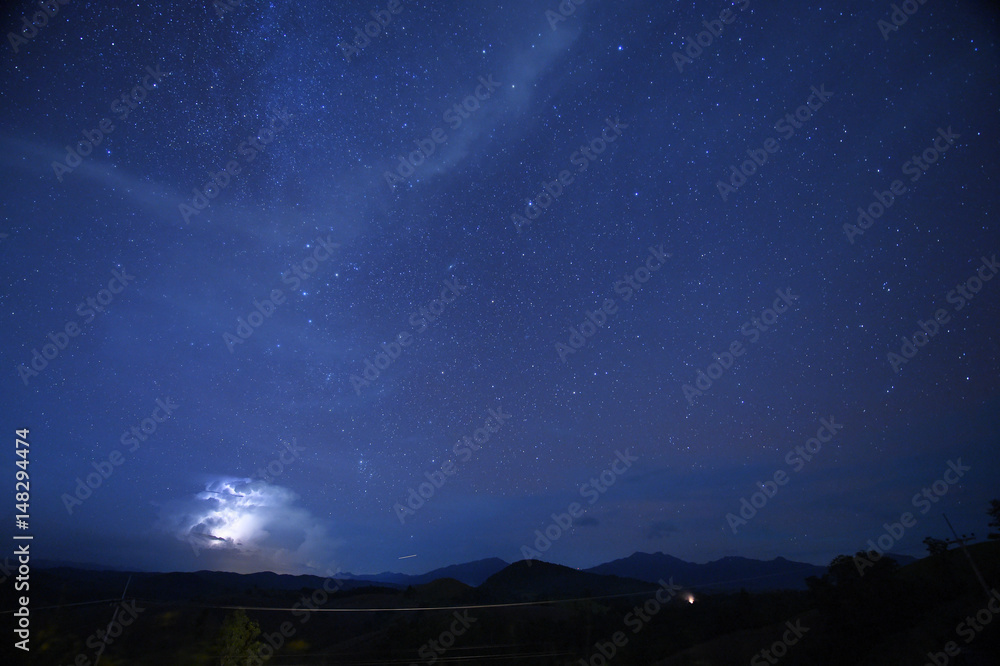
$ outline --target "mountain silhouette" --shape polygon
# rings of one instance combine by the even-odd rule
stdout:
[[[767,561],[738,557],[727,557],[703,564],[687,562],[667,554],[638,552],[628,557],[603,564],[586,570],[594,574],[613,575],[654,583],[663,578],[673,577],[675,582],[686,587],[716,591],[730,591],[744,589],[748,591],[791,590],[806,590],[805,579],[810,576],[820,576],[826,571],[826,567],[788,560],[780,557]]]

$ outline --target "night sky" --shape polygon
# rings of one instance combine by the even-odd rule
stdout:
[[[912,16],[886,2],[686,2],[559,0],[117,3],[71,1],[27,29],[38,4],[19,2],[3,14],[0,240],[5,484],[13,495],[15,428],[29,428],[33,557],[150,570],[419,572],[481,558],[522,559],[544,530],[556,536],[536,557],[581,568],[645,550],[703,562],[730,555],[827,563],[838,554],[859,551],[908,511],[916,518],[891,551],[921,556],[923,537],[951,538],[942,511],[959,531],[985,538],[988,500],[1000,497],[1000,335],[1000,232],[999,14],[987,2],[904,2]],[[743,499],[761,506],[743,523]]]

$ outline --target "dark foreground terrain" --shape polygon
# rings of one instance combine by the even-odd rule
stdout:
[[[860,570],[855,558],[837,558],[822,576],[811,576],[805,590],[720,592],[665,577],[662,584],[576,570],[539,562],[518,562],[500,570],[475,587],[450,579],[403,587],[361,581],[267,574],[246,576],[214,572],[132,575],[124,600],[120,599],[130,574],[59,568],[34,572],[31,653],[14,650],[9,630],[2,649],[2,663],[58,665],[225,665],[499,664],[625,664],[673,666],[752,664],[992,665],[1000,663],[1000,592],[991,604],[961,552],[952,551],[900,567],[885,557]],[[969,547],[991,590],[1000,583],[1000,541]],[[7,586],[2,608],[15,607]]]

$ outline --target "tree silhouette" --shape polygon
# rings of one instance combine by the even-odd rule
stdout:
[[[1000,529],[1000,500],[995,499],[990,501],[990,507],[987,512],[992,518],[988,527]],[[991,532],[987,535],[989,539],[1000,539],[1000,532]]]
[[[928,536],[923,541],[927,548],[931,556],[938,555],[947,552],[950,544],[947,541]]]
[[[899,565],[895,560],[875,551],[860,551],[853,556],[839,555],[829,564],[827,573],[819,577],[808,577],[807,583],[820,611],[830,623],[831,631],[848,646],[849,659],[856,658],[877,641],[878,636],[900,630],[910,619],[908,611],[916,610],[905,585],[898,578]]]
[[[222,658],[221,662],[222,666],[238,666],[249,663],[251,659],[259,655],[259,651],[263,644],[255,639],[260,635],[260,628],[258,623],[249,619],[246,613],[242,608],[228,615],[221,630],[220,638]]]

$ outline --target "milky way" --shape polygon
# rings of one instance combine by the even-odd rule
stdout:
[[[986,3],[925,3],[897,16],[891,3],[702,2],[415,1],[142,3],[122,7],[74,0],[30,26],[38,6],[24,2],[4,12],[0,233],[4,424],[32,430],[32,521],[38,557],[150,569],[418,571],[481,558],[521,559],[528,549],[553,562],[582,567],[647,550],[701,562],[730,555],[816,562],[859,550],[908,510],[917,521],[891,550],[919,556],[924,536],[950,538],[942,511],[960,531],[984,534],[999,471],[998,302],[998,16]]]

